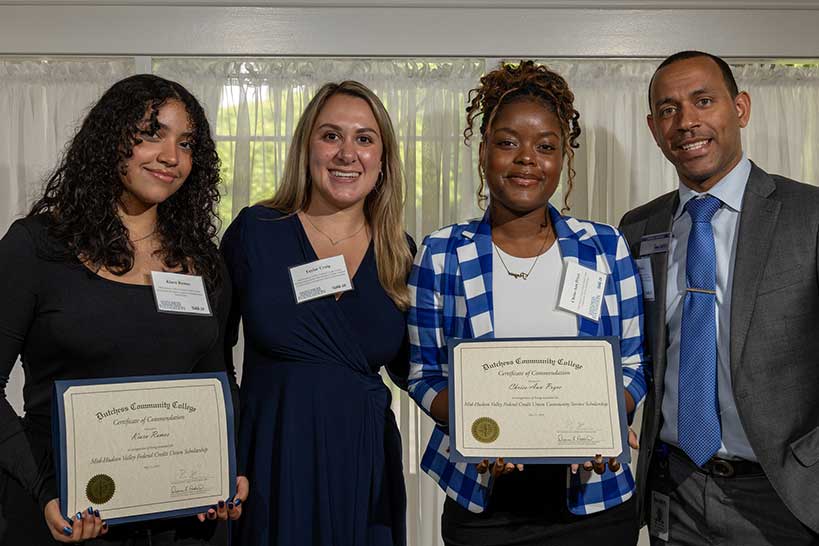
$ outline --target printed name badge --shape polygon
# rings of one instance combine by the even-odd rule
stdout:
[[[203,280],[201,276],[164,272],[152,271],[151,273],[154,295],[158,312],[198,315],[212,315]]]
[[[668,250],[671,233],[660,233],[643,236],[641,239],[640,248],[640,256],[645,256],[656,253],[665,252]]]
[[[343,255],[339,255],[296,266],[289,268],[293,288],[297,303],[301,303],[322,297],[350,290],[352,286]]]
[[[638,268],[639,273],[643,290],[644,299],[648,301],[654,301],[655,299],[653,275],[651,260],[649,257],[643,257],[636,260],[636,264]]]
[[[558,307],[580,315],[598,322],[601,310],[607,275],[598,271],[584,267],[573,261],[566,261],[562,287]]]
[[[657,491],[652,491],[651,511],[649,523],[649,529],[650,535],[666,542],[669,540],[669,497],[666,495]]]

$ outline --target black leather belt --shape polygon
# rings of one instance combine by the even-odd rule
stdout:
[[[696,468],[702,473],[721,478],[729,478],[756,475],[764,475],[764,471],[759,463],[741,459],[724,459],[714,456],[701,467]],[[691,465],[695,466],[685,452],[677,447],[665,444],[668,450],[683,458]]]

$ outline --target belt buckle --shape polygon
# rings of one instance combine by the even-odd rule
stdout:
[[[732,478],[736,473],[734,465],[728,460],[717,458],[711,460],[711,473],[717,477],[726,478]]]

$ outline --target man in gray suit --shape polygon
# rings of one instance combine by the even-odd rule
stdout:
[[[645,407],[637,479],[642,517],[648,520],[653,544],[698,545],[819,544],[819,254],[819,188],[767,173],[747,159],[742,150],[740,132],[750,120],[751,98],[738,90],[729,66],[721,59],[706,53],[689,51],[672,55],[657,68],[650,85],[648,125],[660,150],[676,168],[680,188],[625,214],[620,226],[639,265],[644,287],[647,350],[653,359],[653,377]]]

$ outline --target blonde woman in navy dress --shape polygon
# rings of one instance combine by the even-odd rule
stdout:
[[[282,184],[273,199],[241,211],[223,238],[223,250],[234,284],[234,309],[231,322],[234,331],[241,315],[245,338],[239,459],[254,485],[236,534],[239,544],[257,545],[389,546],[405,544],[405,499],[399,434],[390,408],[391,396],[378,371],[383,365],[399,385],[406,385],[408,358],[404,311],[410,302],[406,281],[412,261],[412,244],[403,231],[403,184],[397,145],[389,116],[378,98],[362,84],[350,81],[323,86],[308,105],[297,126],[287,160]],[[298,303],[289,269],[340,255],[352,282],[353,289]]]

